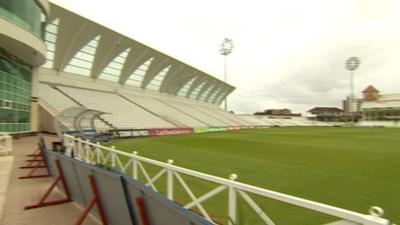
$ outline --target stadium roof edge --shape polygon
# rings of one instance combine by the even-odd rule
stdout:
[[[85,17],[85,16],[78,13],[69,8],[55,3],[51,1],[50,2],[51,7],[57,7],[61,9],[66,10],[71,13],[83,18],[103,28],[122,36],[131,40],[142,46],[150,49],[162,55],[178,62],[185,65],[186,66],[191,68],[205,76],[207,76],[213,79],[223,83],[227,86],[231,87],[233,92],[236,88],[236,87],[218,78],[213,76],[208,73],[188,64],[188,63],[182,61],[176,58],[164,53],[145,44],[132,38],[132,37],[128,36],[128,34],[124,34],[123,32],[117,31],[99,23],[90,18]]]

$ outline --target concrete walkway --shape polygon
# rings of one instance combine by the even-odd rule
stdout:
[[[24,210],[24,206],[37,203],[51,184],[52,178],[44,178],[20,180],[18,177],[27,174],[28,170],[22,170],[18,167],[26,164],[25,160],[27,159],[25,155],[33,152],[37,146],[37,137],[26,137],[18,140],[14,140],[13,152],[14,160],[12,167],[5,204],[3,212],[3,216],[0,220],[0,225],[48,225],[52,224],[56,225],[73,225],[78,217],[83,208],[73,202],[60,205],[46,207],[28,210]],[[84,225],[96,225],[101,223],[93,217],[90,217],[85,220]],[[52,141],[57,140],[55,137],[47,136],[45,138],[48,147]],[[63,196],[60,191],[56,191],[56,193],[51,195],[50,199],[58,198]],[[6,185],[0,175],[0,197],[1,195],[1,191]],[[39,172],[45,172],[44,170]]]
[[[3,210],[6,200],[7,191],[8,189],[9,179],[13,163],[14,157],[12,156],[0,156],[0,222],[2,219],[2,214]]]

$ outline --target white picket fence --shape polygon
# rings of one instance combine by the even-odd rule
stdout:
[[[6,134],[0,134],[0,156],[3,155],[10,155],[12,150],[12,137],[10,135]]]
[[[277,192],[246,184],[235,181],[237,178],[237,174],[231,174],[229,179],[222,178],[192,170],[173,165],[173,160],[169,160],[165,163],[139,156],[136,151],[129,153],[117,150],[113,147],[107,147],[77,138],[73,136],[65,134],[63,140],[66,147],[66,154],[69,155],[73,154],[77,159],[84,161],[90,164],[108,164],[128,174],[130,173],[134,179],[138,179],[139,173],[144,176],[147,181],[146,185],[157,191],[157,189],[154,183],[164,175],[166,176],[166,197],[174,201],[174,186],[177,181],[190,197],[192,201],[182,206],[187,209],[191,209],[196,206],[198,210],[207,220],[215,223],[211,218],[209,213],[202,204],[209,199],[226,190],[228,191],[227,207],[228,219],[227,223],[230,225],[235,225],[238,220],[237,204],[238,196],[242,197],[244,201],[249,205],[265,224],[270,225],[276,225],[273,221],[255,201],[248,194],[252,194],[286,203],[336,217],[340,219],[358,224],[367,225],[389,225],[389,221],[381,217],[384,211],[378,207],[371,207],[368,215],[300,198]],[[185,175],[220,185],[199,197],[196,196],[181,175]],[[151,177],[143,165],[144,163],[159,167],[160,171],[155,175]],[[130,168],[133,171],[126,171]]]

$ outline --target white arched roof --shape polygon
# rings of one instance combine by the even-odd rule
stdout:
[[[45,40],[48,47],[47,62],[44,67],[55,70],[68,72],[97,79],[102,79],[153,90],[174,95],[184,92],[186,97],[216,104],[219,104],[236,88],[214,77],[184,63],[125,36],[51,3],[51,8],[48,23],[45,29]]]

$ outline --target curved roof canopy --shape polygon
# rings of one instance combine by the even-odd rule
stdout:
[[[45,30],[45,41],[47,45],[47,62],[43,67],[90,77],[94,79],[102,79],[169,94],[182,96],[215,104],[219,104],[236,88],[214,77],[134,40],[71,12],[51,3],[50,15]]]

